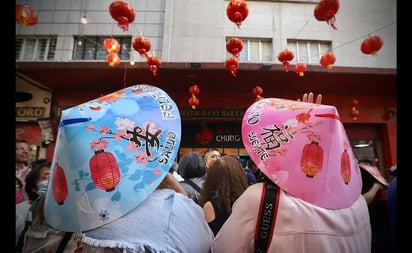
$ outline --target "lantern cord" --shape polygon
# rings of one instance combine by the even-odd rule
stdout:
[[[385,29],[390,26],[394,25],[397,22],[395,21],[391,23],[376,30],[360,37],[356,38],[352,40],[337,46],[332,49],[335,49],[341,47],[356,41],[359,40],[360,40],[371,34],[375,33],[381,30]]]
[[[293,38],[297,38],[297,37],[300,33],[307,25],[313,18],[315,16],[312,15],[305,23],[301,28],[296,34]]]
[[[126,87],[127,73],[128,68],[128,64],[126,62],[125,66],[125,70],[123,78],[123,83],[125,89]]]

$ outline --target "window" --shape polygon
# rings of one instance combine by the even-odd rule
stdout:
[[[43,61],[50,60],[54,60],[54,58],[56,47],[57,37],[16,37],[16,60],[27,60],[32,61],[36,60]]]
[[[261,40],[263,39],[251,39],[239,38],[242,39],[243,44],[243,48],[239,55],[239,58],[240,62],[258,63],[265,62],[269,62],[273,61],[272,44],[272,43],[271,39]],[[232,57],[232,56],[228,51],[227,54],[227,58]],[[228,41],[231,38],[227,38]]]
[[[107,52],[103,45],[104,40],[108,37],[87,37],[81,36],[83,37],[75,37],[74,42],[74,47],[72,59],[75,60],[106,60]],[[122,60],[126,60],[130,59],[131,41],[131,37],[112,37],[119,42],[121,46],[120,51],[118,54]]]
[[[293,51],[295,55],[294,60],[290,63],[303,62],[309,64],[316,64],[320,65],[320,59],[322,55],[328,51],[332,51],[331,41],[315,41],[293,40],[288,40],[288,44],[287,48]]]

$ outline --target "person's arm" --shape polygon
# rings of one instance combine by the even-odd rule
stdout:
[[[188,195],[186,191],[172,174],[173,173],[167,173],[166,177],[163,180],[159,186],[159,188],[167,188],[175,190],[175,191],[184,195],[188,197]]]
[[[366,191],[363,195],[368,205],[370,205],[373,201],[376,195],[379,190],[383,189],[383,185],[377,182],[374,182],[374,183],[367,193]]]
[[[203,209],[206,222],[210,223],[211,222],[216,218],[215,211],[211,202],[212,201],[208,201],[203,205]]]

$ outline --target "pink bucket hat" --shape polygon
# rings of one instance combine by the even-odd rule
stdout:
[[[181,136],[181,121],[178,108],[173,100],[162,90],[153,86],[143,84],[129,87],[76,106],[63,110],[58,130],[57,138],[46,197],[44,210],[46,221],[54,228],[63,231],[80,232],[94,229],[113,221],[128,213],[148,197],[161,182],[172,166],[179,148]]]
[[[362,183],[360,171],[342,123],[335,107],[275,98],[266,98],[253,103],[245,113],[242,122],[242,139],[245,147],[251,158],[264,174],[280,187],[292,195],[316,206],[331,209],[341,209],[351,206],[360,196]]]

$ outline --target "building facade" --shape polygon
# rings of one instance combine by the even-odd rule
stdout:
[[[33,93],[28,84],[52,93],[45,107],[50,107],[49,114],[37,114],[29,112],[39,112],[45,102],[43,97],[28,101],[16,102],[16,135],[25,137],[28,131],[37,133],[30,142],[39,149],[36,155],[51,158],[53,151],[53,141],[61,110],[67,107],[79,104],[130,85],[144,83],[158,86],[168,92],[181,109],[185,136],[182,137],[181,154],[193,149],[200,152],[212,145],[227,154],[244,155],[245,151],[239,138],[242,114],[254,100],[253,88],[259,86],[263,88],[263,97],[280,97],[297,99],[305,92],[323,93],[323,102],[337,107],[353,145],[363,142],[370,146],[360,149],[353,147],[359,159],[373,158],[384,172],[397,161],[396,103],[396,71],[397,65],[396,38],[396,2],[383,0],[337,1],[339,8],[332,22],[336,29],[326,22],[317,20],[313,13],[319,1],[308,0],[280,1],[257,1],[247,0],[248,15],[238,26],[227,18],[226,8],[231,1],[223,0],[134,0],[124,1],[135,10],[134,20],[128,24],[127,31],[121,29],[109,11],[109,7],[115,0],[28,0],[15,3],[30,6],[37,16],[38,23],[29,27],[16,23],[16,91]],[[146,63],[147,59],[133,47],[134,39],[141,36],[147,38],[152,43],[147,55],[158,57],[161,61],[156,74],[152,73]],[[224,64],[232,55],[225,46],[229,38],[240,38],[243,43],[236,75],[231,74]],[[102,41],[107,38],[116,38],[120,43],[120,64],[112,67],[106,60],[107,53]],[[379,35],[384,44],[375,57],[360,51],[361,43],[370,35]],[[285,48],[292,50],[295,54],[287,72],[276,56]],[[200,87],[198,106],[194,111],[188,103],[190,86],[195,84]],[[320,65],[320,57],[329,50],[337,57],[332,68],[328,69]],[[307,69],[303,76],[296,75],[293,67],[299,62],[306,63]],[[354,107],[360,113],[356,118],[351,112]],[[82,24],[81,18],[86,18],[88,23]]]

